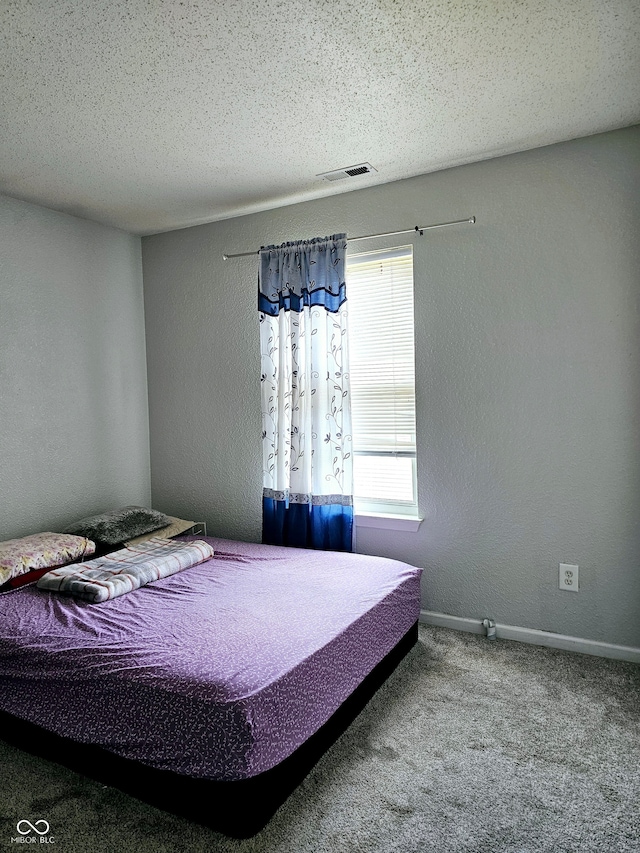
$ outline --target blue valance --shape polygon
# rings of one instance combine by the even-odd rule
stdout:
[[[346,300],[346,287],[344,278],[345,260],[347,245],[346,234],[338,234],[327,238],[316,238],[309,240],[285,243],[279,246],[269,246],[261,249],[259,275],[259,311],[276,317],[281,310],[299,312],[305,307],[320,306],[335,314]]]

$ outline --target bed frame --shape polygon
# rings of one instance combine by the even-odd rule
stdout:
[[[261,830],[329,748],[348,727],[417,641],[418,625],[417,621],[396,645],[369,674],[323,726],[288,757],[275,767],[254,777],[236,781],[212,781],[187,777],[168,771],[153,769],[132,760],[123,758],[94,745],[79,744],[67,738],[50,733],[40,727],[1,711],[2,739],[24,751],[61,764],[94,780],[114,787],[163,810],[204,825],[233,838],[249,838]]]

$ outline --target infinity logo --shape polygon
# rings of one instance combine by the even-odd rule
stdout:
[[[35,825],[27,820],[22,820],[18,822],[16,829],[21,835],[25,835],[30,832],[34,832],[40,835],[45,835],[49,833],[50,827],[49,823],[46,820],[43,819],[36,821]],[[23,830],[22,828],[25,824],[28,828]],[[45,829],[38,829],[42,824]]]

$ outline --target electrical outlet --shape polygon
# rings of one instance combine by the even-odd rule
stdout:
[[[559,588],[563,590],[578,592],[579,590],[579,569],[578,565],[563,564],[559,564]]]

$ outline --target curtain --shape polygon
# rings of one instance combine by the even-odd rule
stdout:
[[[345,279],[346,234],[339,235],[266,247],[260,251],[259,282],[259,304],[261,363],[263,466],[263,542],[309,548],[352,551],[353,523],[353,477]]]

